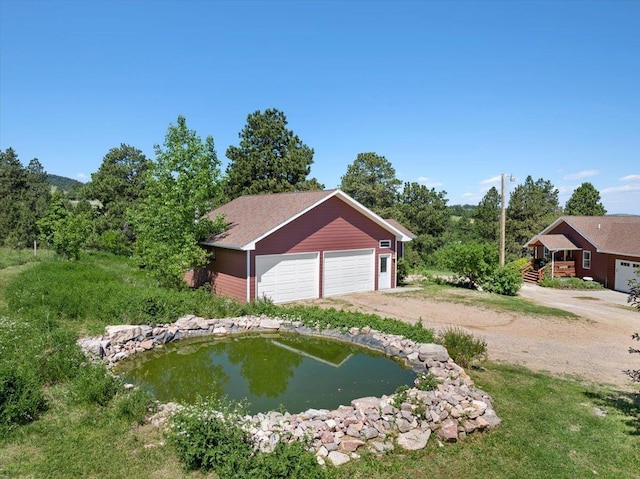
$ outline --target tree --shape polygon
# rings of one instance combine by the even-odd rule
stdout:
[[[393,207],[396,201],[401,181],[396,178],[396,172],[392,165],[386,158],[375,153],[359,153],[354,162],[348,166],[346,173],[341,179],[340,189],[361,203],[375,212],[383,215]]]
[[[120,147],[112,148],[104,157],[101,165],[97,172],[92,174],[92,181],[85,186],[85,194],[88,198],[98,200],[101,204],[99,211],[100,215],[97,221],[97,233],[102,236],[101,242],[103,247],[113,252],[126,252],[130,249],[133,239],[133,233],[126,216],[127,209],[135,209],[137,204],[141,201],[145,194],[145,182],[151,163],[141,151],[129,145],[121,144]]]
[[[458,275],[459,277],[468,279],[470,286],[475,287],[488,280],[495,271],[498,264],[498,252],[494,245],[484,242],[471,242],[463,244],[452,243],[440,249],[438,253],[442,264]]]
[[[222,229],[222,219],[210,220],[203,217],[213,206],[220,189],[220,164],[215,151],[213,139],[210,135],[203,142],[194,130],[188,130],[184,116],[179,116],[176,125],[170,124],[165,137],[164,149],[155,144],[156,161],[152,164],[146,179],[146,195],[137,206],[129,211],[136,235],[135,252],[140,264],[162,283],[168,285],[180,285],[187,269],[205,264],[207,255],[198,243],[213,233]]]
[[[275,193],[325,188],[315,179],[307,180],[313,160],[314,151],[302,142],[299,137],[287,128],[287,120],[284,113],[276,109],[267,109],[263,113],[258,110],[248,115],[247,123],[239,135],[240,139],[240,146],[230,146],[225,153],[230,162],[227,167],[224,191],[227,201],[246,194]]]
[[[604,216],[606,211],[600,200],[601,200],[599,191],[589,182],[585,182],[576,189],[574,191],[565,206],[564,214],[568,215],[585,216]]]
[[[31,245],[38,235],[37,220],[44,216],[47,212],[50,195],[50,187],[47,181],[47,176],[40,162],[36,159],[31,160],[26,168],[22,166],[16,153],[11,147],[4,152],[0,152],[0,212],[0,243],[6,243],[17,248]]]
[[[481,240],[496,244],[499,242],[500,228],[500,211],[501,199],[500,194],[496,188],[492,187],[484,196],[479,203],[473,215],[474,223],[474,233]]]
[[[506,212],[507,218],[506,227],[507,249],[511,256],[521,257],[523,253],[523,245],[534,236],[560,216],[561,212],[558,201],[558,191],[550,181],[540,178],[534,182],[531,176],[527,176],[524,184],[517,186],[511,195]]]
[[[413,263],[421,262],[426,255],[434,251],[442,245],[442,237],[449,220],[449,214],[446,203],[445,191],[436,192],[434,188],[428,188],[415,182],[405,182],[403,191],[397,196],[397,202],[393,208],[386,208],[382,213],[386,216],[392,216],[418,236],[409,244],[408,258]]]

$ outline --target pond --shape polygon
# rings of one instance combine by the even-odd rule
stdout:
[[[415,373],[403,365],[379,352],[344,342],[295,334],[270,333],[238,335],[221,338],[202,338],[186,339],[168,344],[163,348],[137,354],[132,358],[119,364],[117,368],[127,381],[148,389],[162,402],[174,401],[184,404],[193,404],[198,397],[225,396],[232,400],[248,400],[250,414],[283,408],[291,412],[300,412],[310,408],[323,409],[334,409],[341,405],[347,405],[355,398],[391,394],[401,385],[413,385]]]

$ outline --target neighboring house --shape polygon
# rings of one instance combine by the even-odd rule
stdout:
[[[624,292],[629,292],[628,280],[637,278],[635,272],[640,266],[640,216],[562,216],[529,241],[526,246],[534,249],[533,260],[530,268],[541,277],[542,268],[551,267],[554,276],[576,276],[582,278],[591,278],[608,288]],[[534,274],[529,272],[529,278]]]
[[[404,243],[412,239],[414,235],[394,221],[385,220],[338,189],[332,190],[242,196],[206,215],[213,219],[223,214],[228,227],[224,232],[209,238],[203,244],[210,252],[211,261],[204,269],[187,274],[186,281],[195,286],[210,281],[213,292],[245,301],[266,297],[277,303],[331,296],[345,293],[396,288],[396,260],[402,256]]]

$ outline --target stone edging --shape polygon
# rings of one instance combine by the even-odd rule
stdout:
[[[245,417],[242,427],[250,433],[256,447],[264,451],[272,451],[278,441],[291,441],[303,438],[308,439],[320,463],[330,462],[337,466],[358,456],[357,451],[364,447],[378,454],[398,446],[408,450],[424,449],[433,431],[442,441],[453,442],[464,439],[469,433],[497,426],[501,421],[493,409],[491,397],[476,387],[468,375],[451,359],[443,345],[417,343],[404,337],[379,332],[368,327],[351,329],[347,332],[305,327],[302,322],[263,317],[246,316],[237,318],[205,319],[190,315],[179,319],[174,323],[154,327],[133,325],[108,326],[104,336],[80,339],[79,343],[85,354],[100,358],[111,365],[132,355],[183,338],[208,335],[219,336],[249,332],[278,331],[327,337],[353,343],[381,351],[391,357],[402,360],[417,373],[430,373],[438,380],[437,388],[425,392],[416,387],[409,389],[401,399],[393,394],[379,398],[371,397],[354,399],[349,406],[341,406],[334,411],[310,409],[298,414],[271,412]],[[180,405],[161,405],[159,413],[151,421],[159,424]]]

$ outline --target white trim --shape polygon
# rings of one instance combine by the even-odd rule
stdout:
[[[379,240],[379,248],[382,249],[391,249],[392,245],[392,240],[388,239],[381,239],[383,240]],[[383,242],[384,244],[388,244],[388,246],[383,246]]]
[[[290,217],[286,220],[243,246],[239,249],[246,250],[254,250],[256,247],[256,243],[308,212],[333,197],[337,196],[365,216],[383,228],[394,234],[402,242],[411,241],[410,237],[406,235],[369,209],[352,198],[341,190],[337,189],[305,209]]]
[[[591,269],[592,261],[592,252],[589,250],[582,250],[582,269],[586,269],[589,270]],[[588,254],[588,260],[589,266],[585,266],[586,262],[585,261],[585,255]]]
[[[251,277],[250,273],[251,257],[251,253],[248,249],[246,252],[246,256],[247,260],[246,261],[247,283],[247,302],[251,302]]]
[[[378,267],[377,271],[378,279],[378,290],[385,289],[393,289],[393,282],[392,273],[393,275],[392,266],[392,253],[382,253],[378,255]],[[382,258],[387,258],[387,269],[386,273],[389,279],[388,286],[386,284],[383,288],[380,283],[380,277],[381,271],[380,271],[382,263]]]

